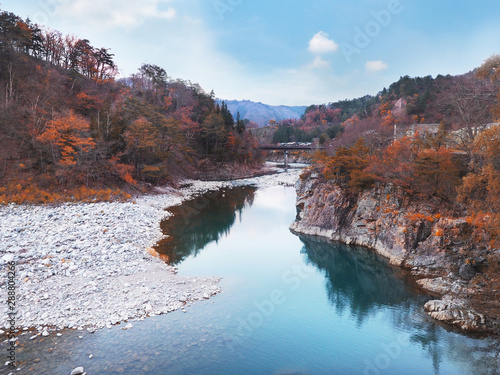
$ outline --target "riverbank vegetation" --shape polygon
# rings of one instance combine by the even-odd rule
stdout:
[[[295,120],[272,121],[265,127],[258,130],[254,133],[266,143],[301,142],[309,142],[317,139],[320,144],[336,148],[340,146],[352,146],[361,135],[372,146],[381,148],[388,145],[394,137],[401,138],[405,133],[417,131],[421,134],[428,130],[436,131],[438,124],[443,123],[447,131],[455,132],[456,147],[465,152],[470,153],[473,139],[477,132],[493,121],[495,106],[498,90],[498,79],[486,79],[485,74],[477,70],[458,76],[445,75],[416,77],[404,76],[376,94],[348,100],[344,100],[318,105],[309,105],[301,119]]]
[[[5,11],[0,11],[0,139],[2,146],[0,150],[0,202],[33,203],[55,202],[67,200],[105,200],[113,198],[127,199],[131,194],[147,190],[150,186],[160,184],[175,184],[180,178],[192,176],[206,165],[223,169],[226,164],[244,164],[246,168],[258,168],[260,162],[256,141],[239,118],[235,120],[225,104],[216,104],[214,92],[207,93],[199,85],[186,80],[174,79],[160,66],[145,63],[130,77],[118,79],[118,70],[110,49],[94,47],[89,40],[47,29]]]
[[[396,264],[408,269],[423,289],[444,296],[442,300],[429,302],[425,308],[431,317],[468,331],[498,333],[500,314],[498,282],[500,273],[500,120],[500,56],[493,56],[473,72],[461,77],[441,77],[441,88],[430,88],[427,100],[412,100],[401,91],[418,82],[430,85],[434,80],[408,80],[402,77],[402,83],[382,92],[369,106],[342,123],[342,130],[336,138],[324,143],[326,149],[316,153],[312,166],[302,174],[298,192],[299,197],[300,219],[293,228],[302,234],[320,234],[343,241],[370,246]],[[414,113],[419,107],[424,112]]]
[[[474,72],[462,77],[446,77],[410,80],[403,78],[383,93],[361,112],[369,114],[364,118],[359,117],[359,113],[342,124],[342,133],[329,143],[327,150],[316,154],[312,168],[327,182],[337,184],[353,196],[378,184],[390,184],[403,189],[415,199],[431,202],[439,202],[438,206],[445,214],[464,218],[475,225],[478,230],[483,232],[482,241],[493,246],[499,245],[500,236],[500,125],[494,121],[500,121],[500,56],[493,56]],[[414,93],[415,87],[425,91],[424,99],[419,99],[422,93]],[[424,115],[439,123],[425,124]],[[434,103],[440,94],[442,99]],[[435,89],[433,85],[439,85],[440,89]]]

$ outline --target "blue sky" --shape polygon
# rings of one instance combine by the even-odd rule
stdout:
[[[404,75],[417,76],[465,73],[480,65],[487,57],[500,52],[500,0],[466,1],[462,0],[266,0],[1,0],[1,10],[7,10],[64,33],[88,39],[96,47],[110,47],[123,77],[135,72],[142,63],[153,63],[165,68],[170,76],[198,83],[208,92],[213,89],[218,97],[225,99],[246,99],[277,105],[304,105],[324,103],[376,93]]]

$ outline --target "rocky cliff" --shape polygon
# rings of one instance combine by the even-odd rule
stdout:
[[[453,218],[459,215],[444,208],[442,202],[415,199],[400,189],[390,185],[375,187],[356,196],[349,196],[338,186],[320,181],[314,174],[304,176],[297,183],[297,221],[290,226],[292,231],[302,234],[325,237],[331,240],[370,247],[383,256],[389,258],[391,265],[407,268],[415,278],[418,285],[439,298],[426,303],[424,309],[431,317],[469,332],[498,332],[500,328],[498,278],[498,250],[492,249],[475,226],[463,219]]]

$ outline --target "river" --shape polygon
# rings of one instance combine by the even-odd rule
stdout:
[[[24,342],[19,355],[32,361],[36,356],[44,366],[35,373],[68,374],[77,365],[83,366],[89,375],[132,374],[437,374],[499,374],[498,341],[468,337],[447,330],[430,319],[423,311],[423,305],[430,297],[416,290],[403,272],[369,250],[310,238],[301,238],[291,233],[288,228],[295,219],[295,190],[290,187],[277,186],[267,188],[237,187],[210,193],[170,210],[176,215],[162,223],[162,228],[169,236],[155,248],[166,261],[177,266],[180,276],[221,276],[222,293],[207,301],[195,303],[187,309],[133,323],[133,329],[123,330],[118,326],[91,334],[80,331],[68,331],[61,337],[50,337],[38,343],[35,348]]]

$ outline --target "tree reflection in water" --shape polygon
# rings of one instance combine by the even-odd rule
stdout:
[[[393,307],[404,306],[406,311],[417,306],[422,306],[429,297],[421,294],[417,295],[410,292],[410,284],[403,278],[397,276],[398,270],[389,266],[387,261],[372,251],[359,247],[348,247],[342,243],[329,242],[318,238],[300,237],[305,246],[302,251],[307,255],[307,261],[314,265],[325,273],[327,294],[329,299],[339,312],[349,309],[350,313],[355,317],[360,324],[381,306],[388,306]]]
[[[340,314],[347,309],[360,326],[365,320],[383,308],[389,308],[392,323],[398,330],[409,332],[411,342],[419,344],[432,362],[435,374],[440,374],[442,361],[447,358],[453,362],[460,363],[467,373],[485,375],[500,374],[500,343],[498,338],[490,337],[483,340],[475,340],[466,336],[449,333],[423,313],[423,305],[430,297],[423,294],[418,294],[405,272],[389,266],[387,261],[368,249],[337,243],[314,237],[300,236],[301,240],[304,244],[302,251],[307,257],[306,261],[325,272],[327,294],[330,301]]]
[[[184,202],[182,205],[170,208],[169,211],[174,215],[161,223],[161,228],[166,237],[159,242],[154,248],[167,263],[174,265],[178,264],[191,255],[196,256],[201,249],[211,242],[217,242],[223,235],[227,235],[235,222],[237,215],[241,215],[244,208],[253,204],[256,188],[248,186],[209,192],[192,200]]]

